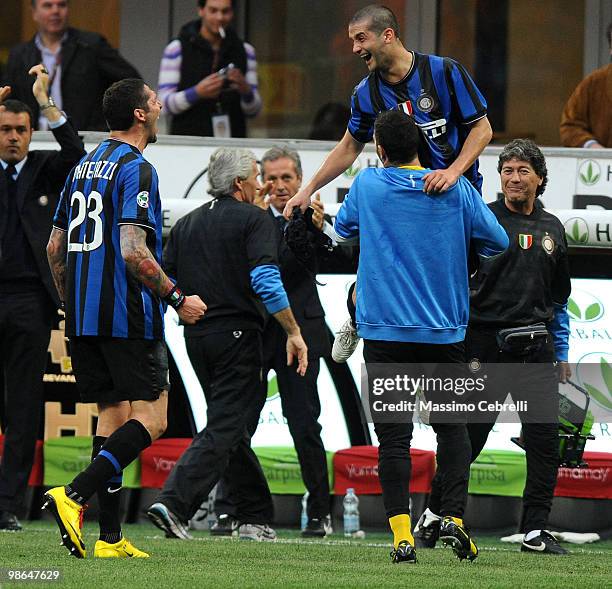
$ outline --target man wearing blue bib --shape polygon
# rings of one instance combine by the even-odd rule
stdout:
[[[367,168],[358,175],[339,211],[334,226],[336,242],[358,240],[361,254],[358,273],[356,325],[364,339],[364,357],[370,381],[372,371],[380,369],[379,364],[418,365],[436,363],[460,365],[464,360],[464,341],[469,312],[467,260],[470,243],[479,257],[488,258],[498,255],[508,247],[508,236],[473,186],[463,177],[442,196],[425,194],[423,186],[431,170],[421,167],[417,154],[418,131],[413,119],[401,112],[391,111],[379,114],[375,124],[375,143],[383,168]],[[379,444],[379,475],[385,509],[394,538],[393,563],[416,563],[409,513],[410,447],[413,427],[411,410],[403,415],[380,413],[373,404],[371,412]],[[437,453],[438,471],[442,489],[441,510],[443,517],[440,538],[452,547],[460,559],[477,557],[478,550],[465,529],[462,519],[468,492],[470,443],[465,423],[430,419],[438,441]]]

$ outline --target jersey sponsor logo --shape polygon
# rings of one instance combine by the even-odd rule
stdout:
[[[136,196],[137,205],[142,208],[148,208],[149,206],[149,193],[146,191],[142,191]]]
[[[518,242],[520,247],[525,250],[529,249],[532,245],[533,241],[533,236],[530,234],[519,234],[518,237]]]
[[[425,123],[416,123],[429,140],[430,139],[435,139],[445,134],[446,130],[447,120],[443,118],[439,119]]]
[[[433,98],[430,94],[424,93],[419,96],[417,100],[417,105],[419,109],[423,112],[428,113],[432,111],[435,106],[435,102]]]
[[[541,242],[542,247],[547,254],[552,255],[555,249],[555,243],[551,236],[547,233],[546,233]]]
[[[413,114],[413,109],[412,104],[410,100],[407,100],[407,101],[400,103],[397,104],[397,109],[402,111],[406,114],[410,116],[414,115]]]

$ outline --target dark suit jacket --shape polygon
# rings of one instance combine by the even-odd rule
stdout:
[[[312,248],[316,248],[312,266],[309,270],[297,259],[284,240],[278,223],[271,210],[267,211],[274,219],[275,224],[278,228],[279,250],[279,262],[282,281],[288,296],[291,308],[308,348],[308,357],[314,359],[329,355],[331,351],[331,344],[324,318],[325,314],[318,295],[316,280],[316,274],[318,267],[318,259],[316,247],[313,242]],[[272,344],[278,348],[278,342],[286,342],[286,337],[283,330],[275,319],[270,318],[264,332],[264,348],[267,352]]]
[[[103,94],[111,84],[124,78],[140,77],[139,73],[113,48],[109,45],[105,38],[95,33],[69,28],[61,50],[61,75],[62,109],[69,113],[77,130],[95,130],[106,131],[107,127],[101,112]],[[11,48],[4,77],[4,83],[12,87],[11,98],[20,100],[28,104],[34,113],[34,126],[38,125],[39,110],[38,105],[32,94],[33,77],[28,75],[29,68],[41,62],[41,54],[33,39]]]
[[[59,196],[69,172],[85,153],[83,143],[69,121],[63,125],[52,131],[61,148],[61,151],[41,150],[30,151],[17,179],[17,203],[23,229],[32,249],[39,274],[52,301],[58,309],[59,302],[47,259],[46,249]],[[7,193],[6,176],[2,173],[0,177],[0,191]],[[2,223],[3,211],[0,210],[0,236],[4,230]]]

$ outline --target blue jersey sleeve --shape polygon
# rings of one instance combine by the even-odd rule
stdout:
[[[129,224],[142,226],[148,229],[156,230],[156,210],[159,202],[158,181],[157,173],[151,164],[142,160],[136,160],[128,164],[124,165],[121,171],[122,177],[118,180],[123,196],[118,213],[118,224]]]
[[[269,313],[273,314],[289,307],[289,303],[287,295],[282,283],[279,268],[276,266],[267,264],[255,267],[250,272],[251,284],[254,291],[261,299]]]
[[[355,179],[337,214],[334,225],[334,231],[342,238],[347,239],[356,238],[359,234],[359,219],[358,196],[361,173]]]
[[[367,85],[362,82],[355,89],[351,97],[351,115],[348,125],[348,130],[354,139],[362,143],[366,143],[372,140],[373,136],[374,124],[377,114],[373,111],[370,99],[367,93]]]
[[[68,228],[68,200],[70,197],[72,182],[72,172],[68,177],[60,196],[53,220],[53,226],[66,232]]]
[[[452,93],[454,94],[459,111],[457,118],[459,123],[470,124],[487,115],[487,104],[485,99],[468,73],[462,65],[452,60],[447,60],[447,73],[450,69],[450,79],[449,81]]]
[[[466,178],[462,177],[460,180],[460,185],[463,190],[467,191],[472,211],[471,228],[471,240],[475,247],[477,254],[483,257],[492,257],[502,253],[509,247],[509,239],[506,231],[500,224],[494,214],[485,203],[479,193],[470,183]]]

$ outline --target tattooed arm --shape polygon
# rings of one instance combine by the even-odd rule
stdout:
[[[48,262],[50,267],[55,286],[59,296],[60,302],[64,303],[65,299],[66,258],[67,248],[67,232],[53,227],[46,249]]]
[[[133,276],[161,298],[165,299],[175,287],[173,283],[164,272],[146,245],[146,231],[141,227],[134,225],[126,224],[120,226],[120,237],[121,253],[129,271]],[[180,307],[176,310],[179,316],[185,323],[192,324],[199,320],[204,314],[206,307],[198,295],[186,296]]]
[[[146,231],[141,227],[134,225],[127,224],[120,226],[120,235],[121,253],[127,267],[131,274],[161,298],[167,297],[174,285],[164,272],[146,245]]]

